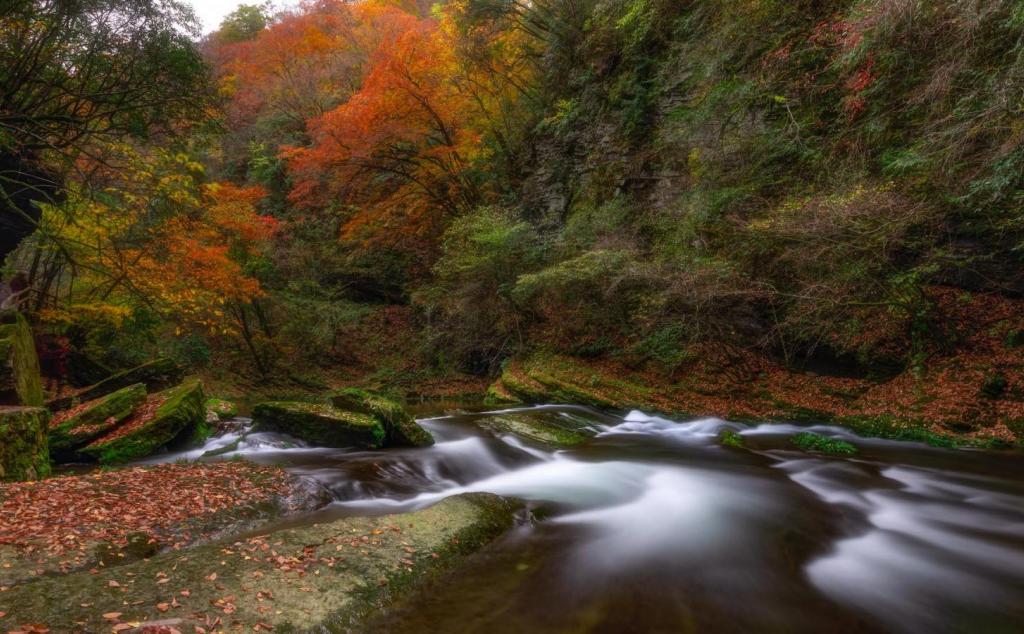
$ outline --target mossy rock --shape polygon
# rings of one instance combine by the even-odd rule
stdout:
[[[570,447],[581,443],[589,439],[593,435],[581,425],[575,425],[571,420],[546,412],[540,413],[526,412],[487,417],[479,424],[494,431],[509,433],[552,447]]]
[[[794,436],[790,439],[793,444],[802,450],[808,452],[822,453],[832,455],[852,455],[858,453],[857,447],[850,443],[843,440],[827,437],[819,434],[808,432],[802,432]]]
[[[495,406],[511,404],[515,404],[521,402],[519,398],[508,390],[500,377],[489,386],[484,399],[484,404],[488,406]]]
[[[221,421],[228,420],[239,415],[239,411],[237,405],[231,401],[215,398],[211,398],[206,401],[206,410],[216,416],[217,419]]]
[[[735,449],[742,449],[746,448],[745,440],[742,435],[732,430],[726,429],[721,431],[718,437],[719,442],[722,446]]]
[[[209,626],[206,617],[213,605],[215,615],[230,611],[230,621],[246,631],[307,632],[365,631],[359,625],[421,584],[427,584],[512,528],[520,504],[483,492],[450,497],[431,507],[413,513],[376,517],[355,517],[242,538],[228,548],[224,542],[200,545],[186,551],[163,552],[150,558],[63,575],[42,575],[31,581],[8,588],[3,595],[6,623],[46,623],[52,632],[110,632],[112,624],[102,615],[117,612],[123,622],[157,623],[173,615],[175,628],[185,633]],[[173,598],[182,606],[169,613],[163,605]]]
[[[77,450],[112,431],[120,422],[129,417],[134,409],[145,401],[148,392],[143,384],[137,383],[58,414],[51,423],[49,431],[49,441],[51,454],[57,462],[73,460]]]
[[[183,370],[173,360],[165,358],[159,358],[114,375],[94,385],[84,389],[70,396],[50,401],[47,405],[53,411],[63,410],[83,402],[95,399],[134,384],[143,383],[150,392],[161,390],[179,383],[183,376]]]
[[[202,429],[205,424],[205,403],[201,381],[191,380],[179,386],[152,395],[134,411],[131,417],[109,434],[82,448],[79,453],[103,464],[114,464],[127,462],[149,456],[162,447],[179,439],[183,441],[195,439],[197,429]]]
[[[8,321],[0,325],[0,405],[43,406],[44,398],[39,363],[33,335],[28,323],[20,313],[13,313],[5,316]]]
[[[367,414],[339,409],[329,404],[278,401],[259,403],[252,412],[256,430],[281,432],[319,446],[332,447],[350,447],[379,448],[385,443],[386,431],[382,422]]]
[[[415,418],[406,411],[402,405],[381,395],[354,388],[347,388],[333,394],[329,398],[334,407],[369,415],[381,422],[385,429],[385,446],[397,446],[418,447],[431,446],[434,442],[432,436],[415,422]]]
[[[49,417],[49,412],[43,408],[35,407],[2,406],[0,410],[0,482],[12,482],[39,479],[50,475],[50,465],[47,432]]]

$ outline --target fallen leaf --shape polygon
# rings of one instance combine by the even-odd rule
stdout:
[[[108,620],[117,620],[122,614],[122,612],[110,612],[102,614],[102,618]]]

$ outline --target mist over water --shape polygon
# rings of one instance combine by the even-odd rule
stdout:
[[[162,456],[160,460],[244,458],[283,465],[294,473],[315,478],[332,492],[336,502],[301,522],[415,510],[461,492],[484,491],[525,500],[534,516],[469,562],[467,569],[400,605],[373,627],[391,632],[761,631],[1018,632],[1024,630],[1024,461],[1016,454],[940,450],[914,444],[859,438],[839,428],[819,426],[811,430],[851,441],[862,451],[851,458],[820,457],[794,451],[787,438],[806,427],[764,424],[752,427],[711,418],[681,422],[632,412],[622,418],[576,406],[546,406],[454,415],[421,420],[438,444],[422,449],[367,451],[315,448],[277,434],[248,433],[246,424],[188,453]],[[554,450],[513,435],[489,432],[478,424],[493,416],[554,417],[590,428],[595,437],[571,450]],[[751,451],[727,450],[715,440],[725,427],[743,435]],[[202,457],[205,452],[227,449],[219,457]]]

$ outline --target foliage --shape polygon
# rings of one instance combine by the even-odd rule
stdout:
[[[809,432],[802,432],[791,437],[791,442],[803,451],[829,454],[834,455],[852,455],[858,452],[857,448],[850,443],[836,438],[832,438]]]

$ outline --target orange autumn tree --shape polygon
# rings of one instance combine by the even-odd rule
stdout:
[[[144,293],[156,307],[176,321],[179,329],[200,329],[214,335],[246,335],[247,324],[241,316],[240,309],[264,295],[260,283],[245,270],[261,255],[263,248],[277,231],[278,221],[257,212],[256,206],[266,193],[258,187],[238,187],[224,182],[203,186],[202,197],[203,208],[194,214],[178,215],[163,223],[156,238],[144,251],[128,254],[135,264],[129,271],[132,286]]]
[[[436,19],[423,19],[381,4],[367,3],[361,5],[364,15],[371,15],[380,38],[359,91],[338,107],[308,122],[308,132],[312,141],[308,146],[286,148],[284,153],[294,185],[290,199],[300,206],[315,208],[341,201],[357,209],[342,231],[342,238],[361,245],[393,247],[414,252],[424,252],[443,228],[444,221],[458,211],[472,206],[480,196],[470,172],[470,161],[479,149],[480,137],[469,125],[473,104],[454,79],[458,66],[452,47]]]

